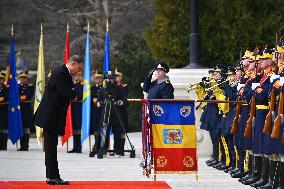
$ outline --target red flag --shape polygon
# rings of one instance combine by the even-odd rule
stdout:
[[[73,136],[72,121],[71,106],[71,102],[68,108],[66,119],[65,131],[65,135],[62,137],[61,138],[62,142],[62,146],[69,138],[69,137]],[[64,53],[64,64],[67,64],[68,61],[70,56],[70,50],[69,33],[69,26],[67,23],[67,28],[66,39]]]

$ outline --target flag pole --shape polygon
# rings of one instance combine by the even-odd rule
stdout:
[[[69,31],[69,22],[67,22],[67,27],[66,25],[67,29],[66,27],[68,33]],[[69,139],[68,137],[67,141],[67,145],[66,143],[67,147],[67,153],[68,151],[69,141],[68,143]],[[73,139],[74,141],[74,136]],[[69,58],[69,57],[68,56],[68,58]],[[69,106],[70,106],[70,105],[69,104]]]
[[[89,133],[89,152],[91,152],[91,135]],[[88,34],[90,30],[89,22],[88,20],[87,30]]]
[[[14,35],[13,23],[11,26],[11,37],[15,36]],[[16,146],[16,150],[18,151],[19,150],[19,146],[18,141],[17,139]]]

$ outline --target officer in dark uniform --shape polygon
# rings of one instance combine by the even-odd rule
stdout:
[[[94,134],[95,139],[95,143],[93,146],[92,150],[89,155],[89,157],[94,157],[98,152],[101,146],[101,137],[99,127],[102,112],[102,108],[101,107],[97,107],[97,101],[98,103],[97,97],[98,99],[98,93],[101,89],[103,85],[103,78],[102,71],[100,70],[95,70],[94,73],[94,84],[91,88],[92,105],[91,108],[91,126],[90,133],[93,134]]]
[[[32,123],[33,115],[32,106],[32,102],[31,102],[34,95],[34,88],[33,84],[29,84],[28,81],[28,71],[22,71],[21,73],[20,71],[19,77],[20,83],[18,87],[20,99],[21,112],[22,120],[22,124],[24,132],[24,134],[22,138],[20,140],[20,147],[19,151],[28,151],[29,145],[30,130]]]
[[[1,117],[0,126],[0,150],[7,150],[8,132],[8,106],[9,88],[4,84],[5,80],[5,75],[4,73],[0,73],[0,113]]]
[[[67,152],[70,153],[82,153],[81,139],[81,135],[82,115],[82,107],[83,89],[82,76],[80,75],[75,75],[73,81],[74,79],[74,91],[76,95],[75,99],[72,100],[71,105],[72,117],[73,137],[73,149]]]
[[[169,72],[169,68],[167,64],[161,61],[158,61],[155,66],[154,68],[148,75],[145,79],[144,81],[143,90],[144,92],[148,93],[148,99],[173,99],[174,97],[174,89],[172,85],[169,80],[169,78],[165,74]],[[152,78],[154,72],[155,72],[156,80],[152,81],[151,82]]]
[[[106,140],[101,142],[105,144],[100,149],[98,155],[98,159],[102,159],[104,157],[101,155],[106,154],[106,153],[108,149],[109,145],[108,139],[110,134],[110,130],[112,130],[114,134],[115,135],[119,135],[121,127],[119,119],[123,117],[119,107],[127,104],[127,98],[126,98],[124,93],[122,93],[117,85],[113,74],[109,73],[105,76],[104,83],[105,83],[98,93],[97,103],[97,107],[102,107],[102,114],[99,126],[100,128],[98,129],[106,129],[106,132],[102,132],[106,134],[106,136],[100,135],[106,138],[104,139]],[[121,155],[120,152],[121,147],[120,146],[121,144],[119,140],[117,147],[113,151],[118,154],[116,155]],[[106,126],[108,127],[106,128],[102,128]]]
[[[114,149],[115,157],[125,156],[124,155],[124,148],[126,139],[125,138],[125,134],[128,130],[129,126],[128,117],[128,113],[127,109],[128,105],[127,103],[128,91],[128,86],[127,84],[123,82],[123,75],[121,71],[117,68],[116,67],[115,74],[115,78],[116,84],[118,88],[118,92],[122,99],[124,100],[119,100],[117,103],[117,108],[123,124],[122,126],[118,121],[117,124],[112,126],[114,135]]]

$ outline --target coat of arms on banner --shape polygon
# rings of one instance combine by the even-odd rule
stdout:
[[[183,139],[183,134],[181,129],[163,129],[163,132],[164,144],[181,144]]]
[[[184,117],[188,117],[190,115],[191,111],[191,107],[189,106],[183,106],[180,110],[180,115],[182,115]]]

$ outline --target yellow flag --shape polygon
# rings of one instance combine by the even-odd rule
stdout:
[[[34,108],[34,112],[36,111],[38,107],[43,96],[43,95],[45,88],[45,71],[44,62],[43,43],[43,28],[41,23],[41,30],[39,47],[38,66],[37,71],[36,88],[35,95]],[[36,132],[37,140],[39,145],[42,146],[43,133],[43,129],[39,127],[36,126]]]

